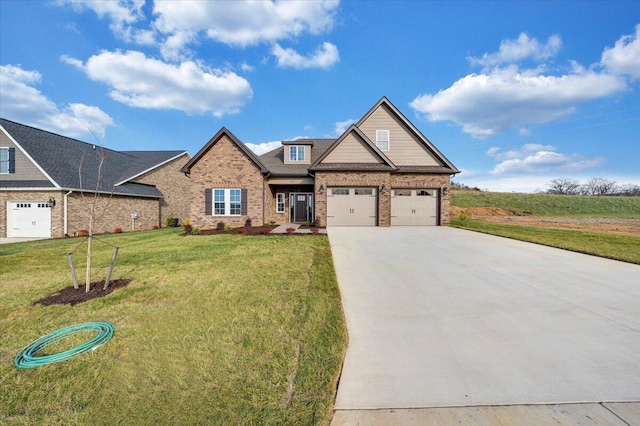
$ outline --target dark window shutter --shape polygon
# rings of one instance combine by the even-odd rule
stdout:
[[[205,189],[205,214],[208,215],[212,215],[212,189]]]
[[[9,156],[8,160],[9,160],[8,168],[8,172],[11,174],[15,173],[15,148],[9,148]]]
[[[248,193],[247,189],[241,189],[241,215],[247,215],[247,202],[248,204],[247,196],[248,198],[247,191]]]

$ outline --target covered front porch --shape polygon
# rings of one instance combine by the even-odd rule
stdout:
[[[272,221],[276,223],[313,224],[315,221],[315,202],[313,178],[309,177],[299,178],[271,178],[267,180],[268,189],[265,194],[270,198],[271,202],[266,201],[265,206],[265,216],[268,221]]]

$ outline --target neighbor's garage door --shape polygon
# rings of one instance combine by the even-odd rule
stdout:
[[[31,201],[29,202],[7,202],[7,237],[38,237],[51,238],[51,210],[47,201]]]
[[[345,188],[329,187],[327,195],[327,226],[376,226],[377,218],[377,188]]]
[[[391,225],[438,225],[438,189],[393,189],[391,201]]]

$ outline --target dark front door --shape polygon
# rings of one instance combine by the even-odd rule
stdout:
[[[299,194],[294,194],[295,199],[294,218],[294,222],[300,223],[304,222],[308,220],[308,194],[301,194],[297,193]]]

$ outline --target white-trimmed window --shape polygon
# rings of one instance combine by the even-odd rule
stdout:
[[[389,144],[390,134],[389,130],[376,130],[376,146],[382,151],[389,151]]]
[[[289,155],[290,161],[305,161],[305,147],[302,145],[291,145],[289,148]]]
[[[276,212],[279,213],[284,213],[285,211],[285,194],[283,193],[277,193],[276,196]]]
[[[228,189],[213,189],[213,215],[220,216],[241,216],[241,189]]]

